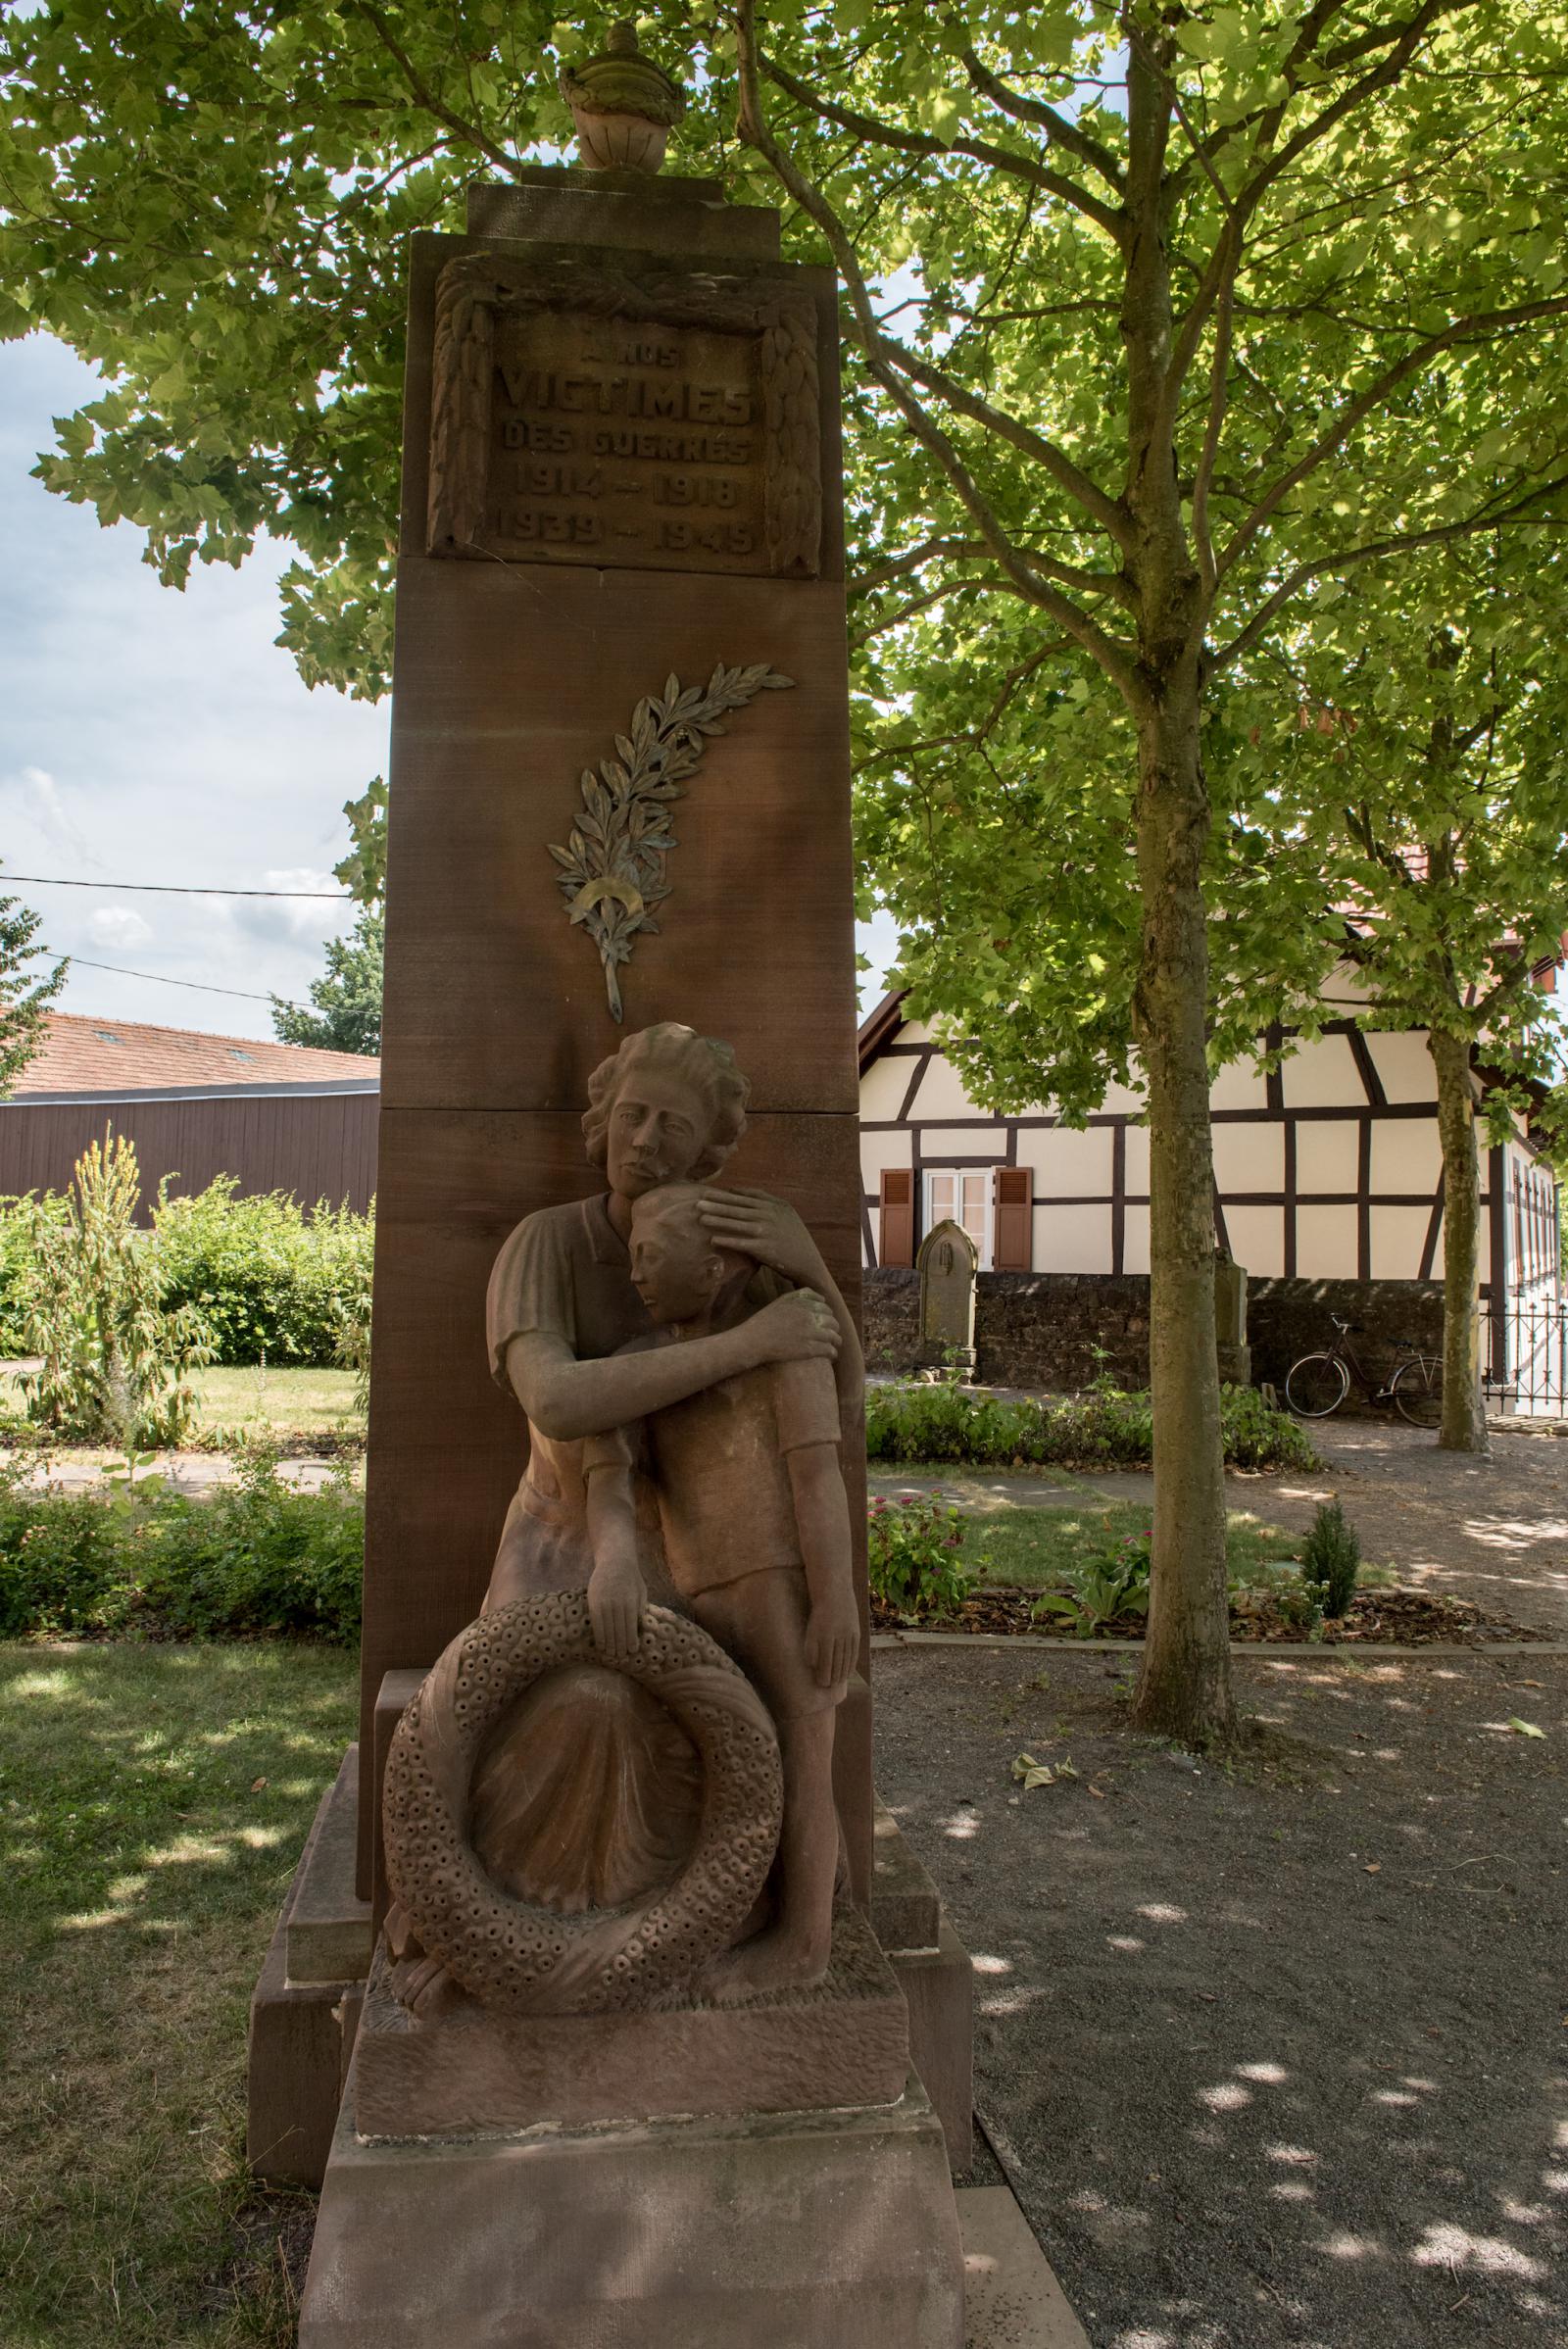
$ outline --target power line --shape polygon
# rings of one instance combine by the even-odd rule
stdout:
[[[343,903],[353,902],[351,893],[276,890],[236,889],[83,880],[4,872],[2,878],[7,881],[20,881],[31,884],[140,893],[180,894],[231,898],[303,900]]]
[[[59,957],[74,967],[86,967],[177,987],[270,1003],[282,1003],[289,1007],[310,1011],[313,1006],[285,999],[217,986],[201,982],[192,982],[129,969],[123,966],[107,965],[71,954]]]

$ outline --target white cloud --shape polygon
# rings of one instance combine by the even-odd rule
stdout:
[[[237,897],[227,902],[227,910],[238,929],[257,940],[309,941],[315,945],[348,927],[356,908],[347,904],[321,901],[342,899],[341,885],[329,871],[307,866],[267,869],[254,885],[260,889],[303,895],[269,898]]]
[[[97,864],[86,837],[64,804],[57,778],[40,766],[26,764],[0,777],[0,790],[13,802],[12,823],[20,818],[47,851],[64,857],[73,866]]]
[[[100,908],[91,914],[86,925],[88,938],[95,946],[123,953],[143,948],[153,941],[155,933],[151,925],[133,908],[115,905]]]

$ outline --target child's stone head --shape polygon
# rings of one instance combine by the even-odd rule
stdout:
[[[750,1261],[714,1245],[699,1214],[704,1186],[675,1182],[646,1192],[633,1202],[630,1235],[631,1278],[654,1320],[666,1324],[693,1320],[706,1313],[728,1283],[751,1270]]]

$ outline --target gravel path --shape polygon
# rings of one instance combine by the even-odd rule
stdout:
[[[878,1656],[877,1784],[937,1879],[977,1970],[976,2099],[1040,2242],[1099,2349],[1568,2349],[1568,1928],[1563,1831],[1568,1822],[1568,1658],[1246,1658],[1236,1672],[1244,1704],[1267,1725],[1255,1755],[1227,1771],[1132,1737],[1114,1683],[1126,1659],[1054,1652],[1048,1659],[945,1647]],[[1019,1750],[1074,1762],[1078,1778],[1022,1794],[1009,1768]],[[1508,1729],[1515,1716],[1544,1729],[1540,1740]]]

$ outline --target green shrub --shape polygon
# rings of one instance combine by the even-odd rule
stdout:
[[[91,1144],[75,1165],[74,1186],[60,1214],[34,1200],[28,1206],[28,1248],[17,1287],[24,1346],[41,1357],[40,1365],[18,1379],[28,1420],[70,1441],[106,1442],[127,1448],[177,1444],[195,1413],[190,1374],[214,1358],[212,1332],[197,1307],[169,1296],[154,1239],[134,1222],[140,1192],[135,1147],[124,1137],[107,1131],[104,1142]]]
[[[1302,1545],[1299,1577],[1302,1588],[1313,1595],[1325,1618],[1342,1619],[1349,1609],[1361,1564],[1360,1541],[1346,1518],[1338,1496],[1319,1505]]]
[[[198,1499],[169,1492],[158,1478],[112,1491],[72,1493],[24,1487],[14,1474],[0,1483],[0,1637],[109,1632],[159,1636],[294,1634],[352,1640],[359,1633],[364,1535],[364,1502],[343,1478],[317,1493],[294,1491],[275,1480],[275,1455],[259,1449],[248,1457],[240,1481]]]
[[[345,1325],[368,1310],[373,1248],[373,1209],[364,1216],[321,1200],[309,1215],[285,1192],[238,1198],[234,1177],[223,1176],[198,1195],[173,1197],[164,1185],[153,1223],[171,1297],[198,1307],[216,1330],[219,1362],[228,1366],[265,1362],[326,1365],[336,1362]]]
[[[931,1384],[902,1381],[872,1385],[866,1392],[867,1457],[894,1462],[970,1463],[993,1466],[1049,1464],[1081,1468],[1150,1465],[1152,1455],[1152,1405],[1148,1391],[1128,1392],[1102,1380],[1082,1395],[1056,1400],[996,1397],[945,1380]],[[1316,1458],[1301,1427],[1288,1414],[1271,1408],[1254,1389],[1224,1387],[1221,1399],[1222,1438],[1227,1464],[1244,1468],[1312,1467]]]
[[[65,1196],[54,1193],[0,1197],[0,1358],[12,1358],[26,1353],[25,1311],[22,1297],[23,1277],[32,1258],[35,1216],[40,1213],[59,1223],[67,1212]]]
[[[937,1493],[873,1497],[868,1510],[868,1564],[872,1594],[901,1615],[955,1613],[968,1594],[973,1580],[959,1555],[969,1525],[964,1513]]]

